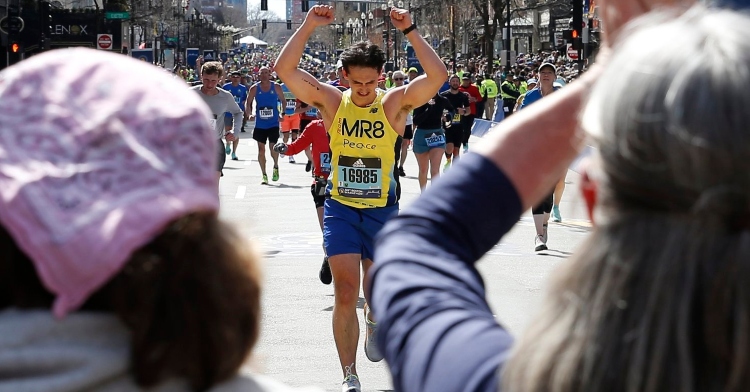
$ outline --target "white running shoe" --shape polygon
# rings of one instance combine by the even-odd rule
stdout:
[[[295,164],[296,162],[293,156],[289,156],[289,163]]]
[[[345,366],[346,374],[344,381],[343,380],[341,391],[344,392],[361,392],[361,385],[357,375],[351,374],[351,366]]]
[[[376,338],[377,324],[372,322],[368,317],[369,311],[369,307],[366,307],[365,317],[366,327],[366,338],[364,344],[364,349],[366,356],[370,361],[374,362],[378,362],[382,360],[383,356],[378,347],[376,342]]]
[[[546,250],[548,249],[542,235],[537,235],[535,239],[535,251],[537,252],[541,251]]]

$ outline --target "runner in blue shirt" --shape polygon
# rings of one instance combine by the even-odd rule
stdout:
[[[248,96],[246,103],[246,113],[252,109],[253,102],[255,102],[255,112],[253,116],[256,122],[252,137],[258,144],[258,160],[262,173],[262,184],[268,185],[268,178],[266,172],[266,157],[265,152],[267,143],[274,163],[272,181],[278,181],[279,177],[278,158],[279,154],[272,149],[273,145],[278,141],[280,130],[280,123],[279,102],[284,102],[283,92],[281,86],[271,81],[271,70],[267,67],[262,67],[259,71],[259,75],[260,81],[251,87]]]
[[[241,132],[245,132],[244,126],[245,127],[248,117],[248,113],[244,112],[246,100],[248,95],[248,91],[247,87],[240,83],[241,75],[240,71],[234,71],[230,73],[230,83],[227,83],[222,86],[223,89],[229,92],[233,95],[235,101],[243,111],[243,120]],[[225,151],[226,154],[231,153],[232,160],[238,160],[236,153],[239,142],[239,136],[233,140],[231,150],[228,142]],[[231,113],[225,113],[225,126],[226,130],[231,130],[233,122]]]

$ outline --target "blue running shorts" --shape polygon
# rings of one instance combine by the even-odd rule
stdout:
[[[360,254],[362,259],[373,259],[374,238],[384,225],[387,220],[398,213],[398,204],[393,206],[374,208],[365,208],[361,209],[347,206],[327,197],[324,204],[323,236],[326,252],[329,257],[344,254]]]

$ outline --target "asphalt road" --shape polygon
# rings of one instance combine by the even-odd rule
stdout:
[[[331,330],[333,287],[324,285],[318,279],[318,271],[323,258],[322,239],[309,189],[311,178],[304,170],[305,154],[296,155],[297,164],[289,164],[286,158],[280,161],[280,181],[262,185],[256,145],[248,132],[240,134],[238,161],[228,160],[220,186],[221,216],[239,227],[263,255],[265,281],[261,338],[245,371],[264,373],[292,386],[315,386],[327,391],[339,391],[342,378]],[[546,281],[559,263],[564,263],[590,229],[578,188],[579,175],[569,170],[567,177],[567,188],[561,204],[563,223],[549,223],[549,251],[534,253],[534,230],[530,212],[526,213],[513,230],[477,264],[487,285],[487,297],[499,321],[514,334],[521,333],[535,312],[543,294]],[[361,336],[357,367],[364,391],[387,391],[393,388],[385,362],[370,363],[363,353],[364,322],[359,312]],[[402,208],[414,202],[420,194],[417,178],[417,162],[410,151],[405,166],[407,177],[402,178]],[[269,155],[268,172],[270,177],[272,165]]]

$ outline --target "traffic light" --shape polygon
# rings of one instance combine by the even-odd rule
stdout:
[[[292,21],[288,19],[286,23],[287,23],[287,30],[292,30]]]
[[[262,33],[263,32],[267,29],[267,21],[266,19],[262,19],[262,27],[261,25],[262,29]]]
[[[268,11],[268,0],[261,0],[261,11]]]
[[[572,28],[575,32],[576,38],[581,36],[581,34],[583,27],[583,0],[572,0],[573,2]]]
[[[582,31],[584,26],[583,17],[583,0],[572,0],[572,10],[573,12],[571,25],[572,29],[572,41],[571,41],[573,49],[579,50],[583,49],[582,35]]]
[[[13,40],[8,42],[7,54],[8,56],[8,66],[13,65],[21,61],[23,57],[23,50],[20,41]]]
[[[302,0],[301,3],[301,8],[302,12],[308,12],[309,10],[309,1],[307,0]]]

